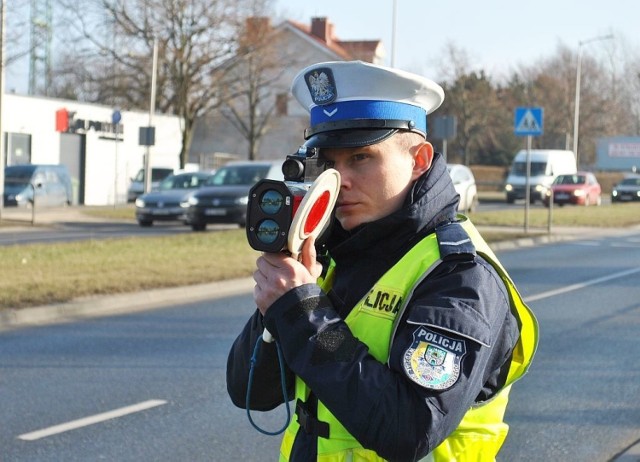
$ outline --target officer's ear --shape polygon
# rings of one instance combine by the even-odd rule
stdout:
[[[415,180],[427,171],[431,166],[434,153],[434,147],[428,142],[424,141],[412,147],[412,154],[414,159],[414,163],[412,175],[412,179]]]

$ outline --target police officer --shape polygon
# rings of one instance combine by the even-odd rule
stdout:
[[[445,160],[426,140],[428,115],[444,101],[443,89],[425,77],[362,62],[325,62],[303,69],[294,79],[291,92],[310,113],[310,126],[305,133],[305,146],[319,148],[320,155],[332,162],[342,177],[331,234],[317,247],[311,238],[305,242],[299,260],[282,253],[264,253],[256,262],[254,298],[258,308],[232,346],[227,363],[227,388],[234,405],[245,408],[251,354],[265,327],[273,334],[284,358],[289,396],[295,396],[295,416],[284,434],[279,460],[301,461],[394,460],[494,460],[509,427],[502,421],[511,384],[526,372],[537,345],[537,324],[503,268],[468,219],[457,214],[458,197],[447,172]],[[253,374],[249,408],[268,411],[283,403],[276,343],[263,343]]]

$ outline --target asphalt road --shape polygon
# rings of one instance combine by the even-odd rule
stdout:
[[[13,245],[60,242],[68,242],[93,239],[108,239],[134,237],[154,237],[166,235],[173,235],[193,232],[191,228],[180,223],[172,222],[158,223],[151,227],[140,227],[136,222],[108,221],[58,221],[55,223],[32,227],[23,225],[5,228],[0,230],[0,246],[7,245]],[[237,229],[238,225],[208,225],[208,231],[224,229]]]
[[[91,239],[106,239],[130,237],[149,237],[187,233],[193,233],[191,227],[175,221],[161,222],[156,222],[150,227],[140,227],[135,220],[125,220],[103,219],[83,213],[83,206],[62,208],[42,208],[32,215],[32,211],[27,209],[5,208],[2,213],[2,223],[0,223],[0,246],[57,242],[66,242]],[[479,210],[487,211],[492,210],[505,210],[514,208],[523,209],[524,203],[507,204],[503,201],[484,201],[479,205]],[[238,229],[236,224],[212,224],[207,226],[208,232],[223,229]],[[537,204],[530,206],[539,208],[543,205]]]
[[[625,236],[573,241],[503,253],[501,259],[516,281],[521,292],[539,320],[541,336],[537,356],[527,376],[514,386],[506,418],[513,429],[501,453],[501,461],[608,461],[640,439],[640,408],[637,404],[640,393],[640,344],[637,340],[640,325],[640,232]]]
[[[262,435],[252,428],[244,411],[233,407],[226,395],[224,375],[226,356],[231,342],[253,309],[249,293],[136,313],[47,326],[23,328],[0,333],[0,460],[20,462],[108,460],[201,461],[253,461],[276,460],[279,438]],[[610,461],[640,438],[640,408],[637,404],[640,384],[640,342],[636,341],[640,324],[640,231],[612,236],[554,243],[499,252],[499,256],[539,319],[541,330],[540,348],[528,375],[514,386],[506,418],[512,429],[498,461]],[[285,419],[284,407],[254,418],[269,431],[279,428]]]

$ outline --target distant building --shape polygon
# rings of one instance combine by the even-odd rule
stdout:
[[[360,60],[382,65],[385,57],[385,51],[381,40],[342,41],[336,36],[333,24],[325,17],[316,17],[307,25],[287,20],[275,27],[271,27],[269,18],[251,18],[247,23],[247,28],[259,28],[260,31],[269,30],[277,32],[278,41],[274,43],[273,56],[280,66],[277,78],[269,86],[269,100],[264,102],[264,111],[273,111],[269,119],[268,126],[257,147],[256,159],[280,159],[293,152],[302,144],[304,130],[308,125],[308,113],[291,97],[289,89],[294,76],[303,68],[314,63],[324,61]],[[210,159],[220,153],[235,153],[239,159],[248,159],[249,142],[222,112],[222,110],[197,120],[190,152],[190,161],[202,165],[211,165]]]
[[[118,203],[126,203],[127,191],[131,178],[143,167],[147,146],[140,144],[140,128],[149,126],[149,112],[122,111],[117,113],[111,107],[60,99],[5,94],[3,101],[3,130],[5,138],[5,164],[65,164],[70,171],[74,185],[74,204],[107,205]],[[151,165],[179,169],[179,156],[182,141],[179,117],[155,114],[152,120],[155,131],[154,145],[149,147]]]
[[[640,137],[621,137],[598,138],[596,146],[596,156],[597,154],[596,166],[598,170],[613,171],[635,171],[640,170]]]

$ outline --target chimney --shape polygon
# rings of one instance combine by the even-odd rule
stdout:
[[[270,18],[266,17],[250,17],[246,19],[245,26],[245,31],[244,38],[249,44],[254,43],[260,42],[270,30],[271,28]]]
[[[332,41],[332,26],[329,22],[326,17],[316,17],[312,18],[311,25],[311,35],[315,36],[324,42],[328,44]]]

